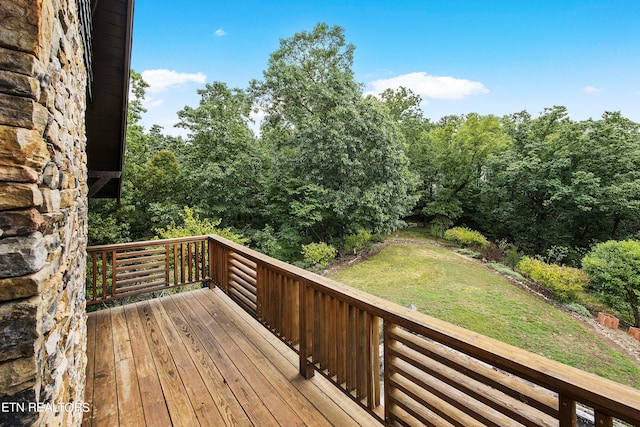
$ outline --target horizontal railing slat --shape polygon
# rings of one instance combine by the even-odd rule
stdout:
[[[118,269],[123,269],[132,268],[129,266],[143,265],[150,262],[154,261],[165,260],[165,254],[159,255],[155,255],[138,257],[134,258],[132,257],[124,259],[120,259],[120,255],[119,253],[116,261],[116,265]]]
[[[518,400],[526,400],[527,404],[553,417],[558,419],[558,400],[545,391],[534,387],[513,376],[502,373],[489,366],[481,364],[464,355],[430,341],[422,339],[415,335],[405,331],[400,328],[395,328],[390,334],[390,339],[397,340],[410,348],[463,374],[468,377],[494,388]]]
[[[116,268],[117,276],[119,279],[123,279],[136,276],[142,274],[150,274],[154,272],[166,271],[166,262],[155,262],[157,263],[152,263],[140,265],[134,267],[124,268]]]
[[[133,250],[125,252],[119,252],[118,257],[122,259],[125,258],[129,258],[134,257],[139,258],[144,256],[160,254],[165,251],[164,247],[157,248],[148,249],[140,250]]]
[[[88,305],[156,292],[176,287],[211,281],[209,252],[200,248],[206,248],[210,241],[208,236],[190,237],[87,247],[88,260],[93,264],[88,271],[87,281]]]

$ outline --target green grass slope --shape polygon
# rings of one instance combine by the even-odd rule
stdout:
[[[414,304],[421,312],[546,357],[633,387],[640,389],[640,367],[635,364],[589,332],[582,324],[554,307],[522,290],[483,265],[442,247],[410,244],[392,244],[370,259],[331,275],[333,279],[402,305]]]

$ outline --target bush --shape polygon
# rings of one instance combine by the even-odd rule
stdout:
[[[501,261],[503,257],[503,253],[501,249],[496,245],[492,243],[490,243],[481,248],[480,252],[482,259],[488,262],[497,262]]]
[[[330,261],[336,257],[337,253],[336,248],[323,242],[318,243],[312,243],[302,246],[302,252],[305,262],[324,268],[328,266]]]
[[[504,252],[504,260],[505,264],[512,268],[515,268],[525,255],[518,250],[517,246],[513,245],[509,245]]]
[[[455,252],[473,258],[479,259],[481,256],[479,252],[464,248],[458,248],[460,249],[455,249]]]
[[[525,279],[520,274],[514,271],[510,268],[509,267],[497,262],[492,262],[487,264],[488,267],[498,272],[513,278],[520,281],[522,281]]]
[[[359,229],[356,234],[346,236],[344,245],[344,249],[346,253],[353,253],[355,254],[369,248],[371,245],[372,235],[368,232],[362,229]]]
[[[582,263],[583,267],[590,277],[590,287],[600,295],[604,302],[619,310],[626,306],[631,309],[634,319],[634,326],[640,327],[640,241],[636,240],[615,241],[611,240],[597,245],[585,256]]]
[[[564,305],[565,306],[563,307],[572,312],[579,314],[580,316],[587,317],[587,318],[591,317],[591,314],[587,308],[582,305],[578,303],[569,303]]]
[[[250,238],[254,248],[262,253],[275,258],[280,258],[282,251],[282,246],[279,241],[277,233],[274,230],[270,225],[266,225],[262,230],[248,230],[248,237]]]
[[[525,257],[518,263],[517,268],[525,275],[548,288],[552,291],[553,298],[561,302],[572,302],[576,300],[579,294],[587,284],[589,279],[587,274],[582,270],[570,267],[566,267],[553,264],[548,264],[540,260],[528,257]]]
[[[160,228],[156,230],[157,237],[161,239],[196,236],[214,234],[230,240],[240,244],[244,244],[249,240],[240,234],[234,233],[230,228],[218,228],[221,218],[213,221],[207,218],[201,219],[198,214],[192,211],[189,207],[185,206],[182,216],[183,224],[177,225],[173,221],[166,229]]]
[[[466,247],[471,247],[482,248],[489,245],[489,241],[479,232],[463,227],[455,227],[446,231],[443,236],[445,240],[451,241]]]

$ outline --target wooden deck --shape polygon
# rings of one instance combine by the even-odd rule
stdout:
[[[83,426],[145,426],[302,425],[322,426],[375,425],[377,421],[319,374],[306,381],[298,373],[298,355],[235,304],[220,290],[202,289],[90,313],[88,317],[88,362],[85,401],[91,404],[92,410],[84,415]]]

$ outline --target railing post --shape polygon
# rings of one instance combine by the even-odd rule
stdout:
[[[613,417],[612,417],[597,410],[595,410],[595,426],[598,427],[613,427]]]
[[[391,367],[390,353],[389,349],[391,344],[391,337],[390,339],[391,332],[396,326],[387,320],[383,320],[383,344],[384,348],[383,353],[383,359],[384,363],[383,368],[384,388],[384,422],[391,423],[390,386],[390,365]]]
[[[165,286],[170,286],[170,252],[169,245],[165,243]]]
[[[263,304],[264,306],[265,299],[264,295],[266,287],[266,278],[268,274],[266,268],[260,264],[258,264],[256,270],[256,316],[260,321],[264,321]]]
[[[312,364],[308,362],[308,358],[313,354],[313,313],[314,309],[313,298],[313,289],[306,285],[305,280],[299,280],[299,337],[300,341],[299,346],[299,369],[300,375],[307,379],[314,377],[314,368]]]
[[[577,427],[576,403],[575,401],[566,397],[562,395],[559,395],[559,427]]]
[[[370,314],[367,314],[366,321],[366,332],[368,336],[367,366],[368,370],[366,377],[367,383],[367,405],[370,410],[372,410],[378,407],[380,403],[380,378],[379,338],[379,322],[378,318]]]
[[[208,284],[210,289],[215,288],[214,274],[214,245],[213,240],[210,236],[207,241],[208,243]]]
[[[112,254],[112,297],[114,298],[116,297],[117,287],[117,283],[116,279],[117,273],[117,267],[116,263],[117,259],[117,251],[113,249]]]

